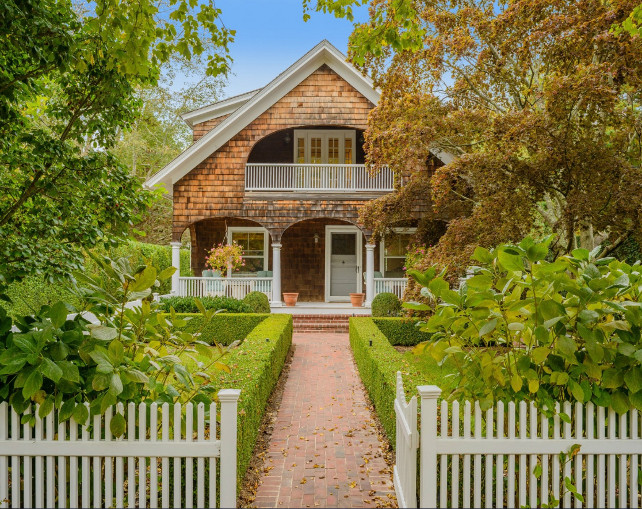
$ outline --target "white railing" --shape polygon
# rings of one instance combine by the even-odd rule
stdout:
[[[561,507],[639,507],[639,471],[642,442],[640,434],[640,413],[635,409],[619,416],[612,410],[588,404],[559,403],[554,417],[547,417],[532,404],[510,402],[506,404],[499,402],[492,408],[482,411],[478,402],[464,403],[442,401],[439,415],[437,401],[442,391],[436,386],[418,386],[421,399],[420,459],[420,494],[419,507],[540,507],[558,500]],[[414,451],[400,448],[397,444],[397,466],[414,464]],[[568,488],[570,483],[583,498],[582,503]],[[415,507],[416,500],[406,500],[406,507]],[[569,417],[568,422],[562,422],[560,411]]]
[[[251,163],[246,165],[245,176],[245,190],[250,191],[314,191],[338,192],[363,191],[388,192],[394,190],[394,173],[387,167],[382,167],[378,172],[371,172],[365,165],[359,164],[263,164]]]
[[[219,277],[179,277],[179,296],[207,297],[224,296],[240,299],[244,298],[247,294],[253,291],[258,291],[264,293],[272,302],[272,277],[233,277],[229,278]]]
[[[396,460],[393,471],[394,485],[399,507],[416,507],[416,488],[417,450],[419,442],[419,436],[417,428],[417,399],[414,395],[408,404],[406,402],[401,373],[397,373],[396,388],[396,397],[394,403],[394,407],[396,415]]]
[[[0,507],[126,507],[232,507],[236,507],[237,445],[237,404],[240,390],[223,390],[218,393],[221,404],[220,437],[216,433],[216,403],[207,408],[199,402],[195,414],[192,404],[129,404],[125,409],[121,404],[107,409],[105,416],[95,415],[81,425],[72,420],[59,423],[57,411],[53,411],[44,418],[37,417],[38,406],[35,407],[35,426],[21,423],[21,417],[6,402],[0,403]],[[115,411],[124,416],[127,424],[125,434],[118,440],[111,435],[110,426]],[[220,479],[216,479],[217,459],[220,459]],[[220,488],[220,505],[216,506],[217,484]]]
[[[374,281],[375,290],[374,292],[375,296],[380,293],[388,292],[390,293],[394,293],[399,299],[403,299],[404,293],[408,284],[408,278],[375,278]]]

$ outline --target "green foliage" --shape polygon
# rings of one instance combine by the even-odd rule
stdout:
[[[414,346],[430,339],[431,335],[421,330],[418,326],[419,320],[411,318],[373,318],[373,321],[393,346]]]
[[[73,416],[81,424],[89,418],[84,403],[90,403],[90,415],[102,414],[107,408],[118,403],[152,401],[173,403],[179,401],[211,402],[215,392],[210,386],[196,383],[181,358],[197,352],[207,360],[198,364],[199,372],[214,369],[230,370],[222,361],[229,349],[215,343],[215,349],[198,338],[215,313],[204,309],[200,327],[189,333],[182,330],[189,322],[172,312],[169,316],[160,312],[150,297],[174,272],[172,266],[160,272],[151,265],[132,266],[127,258],[113,259],[93,257],[95,262],[112,282],[106,288],[99,278],[77,273],[80,284],[77,291],[80,303],[76,308],[62,301],[43,307],[33,316],[23,316],[12,320],[0,306],[0,401],[8,400],[17,413],[22,413],[32,402],[40,405],[39,416],[46,416],[54,407],[60,409],[63,421]],[[122,419],[117,418],[111,432],[118,436],[125,430],[116,425]],[[90,322],[82,317],[82,311],[95,315],[96,322]],[[132,306],[132,302],[143,298],[141,306]],[[72,319],[67,318],[69,313],[76,313]],[[33,415],[27,422],[36,422]]]
[[[253,291],[248,294],[244,297],[243,302],[249,306],[254,313],[270,313],[271,310],[268,297],[262,292],[257,291]]]
[[[642,409],[642,345],[640,334],[642,323],[641,273],[639,263],[632,266],[612,258],[594,259],[599,247],[592,252],[578,248],[569,255],[547,261],[550,237],[540,243],[526,237],[519,245],[502,245],[490,251],[478,246],[472,258],[479,264],[469,269],[470,276],[455,290],[439,275],[427,281],[422,278],[423,294],[437,303],[434,314],[422,329],[432,334],[431,341],[420,346],[438,362],[451,361],[458,367],[458,386],[450,397],[478,400],[484,409],[498,400],[531,400],[546,411],[553,411],[555,402],[570,400],[610,407],[620,414],[632,408]],[[413,308],[416,304],[406,303],[404,307]]]
[[[74,293],[72,281],[52,283],[41,276],[29,276],[8,286],[6,293],[13,302],[4,304],[9,315],[17,316],[36,313],[42,305],[51,305],[59,300],[63,301],[73,306],[77,306],[81,303]],[[107,252],[111,258],[131,257],[134,266],[144,264],[146,259],[151,260],[151,264],[160,272],[171,266],[171,247],[129,241]],[[87,255],[83,261],[85,273],[98,277],[101,272],[98,265]],[[181,276],[191,276],[189,250],[181,250]],[[166,294],[170,292],[171,286],[171,280],[163,280],[156,291],[161,294]],[[191,310],[197,312],[196,308]]]
[[[218,23],[220,12],[211,0],[202,2],[147,0],[132,2],[94,1],[80,7],[69,1],[47,0],[8,0],[0,3],[0,31],[3,35],[0,69],[0,184],[3,198],[0,203],[0,285],[41,273],[50,280],[63,279],[82,266],[84,249],[100,246],[109,247],[128,236],[131,224],[136,223],[159,194],[142,189],[140,179],[129,172],[110,151],[120,134],[130,128],[140,111],[141,102],[137,94],[140,87],[153,86],[157,81],[161,65],[177,57],[189,60],[194,55],[207,55],[209,74],[227,73],[230,61],[226,48],[234,33]]]
[[[207,309],[220,310],[224,310],[231,313],[250,313],[254,312],[252,308],[243,301],[230,297],[216,296],[218,297],[204,297],[199,299],[201,304]],[[168,313],[172,307],[177,313],[199,313],[195,297],[185,297],[171,296],[162,299],[159,307]]]
[[[251,331],[269,315],[263,314],[236,314],[218,313],[212,317],[207,323],[203,323],[205,318],[199,313],[178,313],[177,311],[176,316],[183,319],[189,318],[185,326],[178,329],[191,333],[199,333],[199,340],[205,343],[215,345],[213,344],[229,345],[237,341],[243,342]]]
[[[396,427],[394,405],[396,390],[396,372],[401,371],[407,398],[411,397],[416,394],[416,387],[420,385],[433,384],[447,389],[447,383],[444,377],[451,373],[448,366],[436,366],[436,362],[430,362],[425,366],[430,368],[420,370],[417,364],[411,361],[412,359],[397,352],[375,323],[374,319],[363,317],[352,317],[350,321],[350,343],[359,373],[389,439],[394,447],[395,443],[395,431]]]
[[[216,390],[233,387],[241,390],[238,408],[239,412],[238,423],[238,469],[237,474],[239,486],[249,465],[258,436],[260,424],[269,398],[278,380],[292,343],[292,315],[277,314],[268,316],[252,331],[241,345],[229,354],[226,361],[231,369],[231,373],[222,373],[210,382]]]
[[[395,294],[388,292],[384,292],[376,295],[371,304],[371,312],[373,317],[395,317],[400,315],[402,307],[400,299]]]

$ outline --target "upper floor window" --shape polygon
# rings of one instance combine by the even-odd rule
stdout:
[[[294,162],[300,164],[355,164],[355,156],[356,134],[355,130],[316,130],[294,129]]]

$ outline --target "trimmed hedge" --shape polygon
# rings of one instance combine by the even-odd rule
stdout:
[[[258,313],[270,313],[271,311],[269,300],[266,294],[258,291],[252,291],[243,298],[242,302],[251,307],[251,312]]]
[[[420,330],[417,326],[419,319],[411,318],[394,318],[373,318],[374,322],[380,330],[386,337],[392,346],[414,346],[422,342],[427,341],[431,338],[431,334]]]
[[[71,283],[60,282],[52,283],[46,281],[41,277],[31,276],[9,286],[7,293],[12,300],[13,304],[3,302],[2,305],[11,316],[19,316],[31,314],[38,310],[44,305],[49,305],[61,300],[76,306],[78,302],[70,289]],[[129,241],[112,250],[108,253],[112,258],[127,257],[133,257],[136,263],[142,263],[145,258],[150,258],[159,271],[171,266],[171,246],[156,245],[132,241]],[[181,275],[186,276],[191,275],[190,266],[190,250],[181,250],[180,255]],[[96,274],[98,270],[93,260],[87,258],[85,264],[85,273]],[[162,294],[169,293],[172,282],[168,280],[163,284],[158,292]]]
[[[448,371],[433,373],[425,373],[412,364],[392,346],[384,334],[370,317],[352,317],[349,321],[349,338],[354,357],[360,376],[373,403],[381,423],[384,428],[393,447],[395,447],[396,431],[396,424],[394,408],[394,401],[396,393],[396,372],[401,370],[407,399],[416,394],[416,387],[420,385],[433,385],[444,386],[443,377]]]
[[[394,293],[388,292],[382,292],[375,296],[371,304],[371,313],[373,317],[393,317],[400,316],[402,308],[402,304],[399,298]]]
[[[231,313],[253,313],[257,312],[250,306],[240,300],[230,297],[217,296],[215,297],[203,297],[199,299],[206,309],[225,310]],[[194,297],[185,297],[174,296],[161,299],[160,304],[161,308],[166,312],[170,312],[170,307],[174,308],[175,312],[180,313],[199,313],[198,307],[196,306]],[[267,312],[269,313],[269,307]]]
[[[233,314],[221,313],[214,316],[206,327],[202,332],[200,339],[211,344],[214,339],[220,344],[226,346],[238,340],[241,341],[245,340],[252,331],[254,329],[270,315],[264,314],[256,314],[242,313]],[[187,332],[195,332],[201,325],[203,316],[199,313],[176,313],[180,317],[191,317],[187,324],[183,329]]]
[[[242,486],[242,480],[249,465],[257,438],[261,421],[269,398],[278,380],[292,343],[292,316],[285,314],[276,314],[267,316],[247,337],[243,343],[226,357],[225,361],[231,368],[231,373],[217,372],[211,383],[218,389],[232,388],[241,390],[238,407],[238,487]]]

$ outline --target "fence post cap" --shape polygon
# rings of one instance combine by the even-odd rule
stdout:
[[[223,402],[234,401],[238,401],[242,390],[236,389],[222,389],[217,393],[219,401]]]
[[[422,399],[437,399],[441,394],[442,390],[438,386],[432,385],[425,385],[417,387],[419,393]]]

